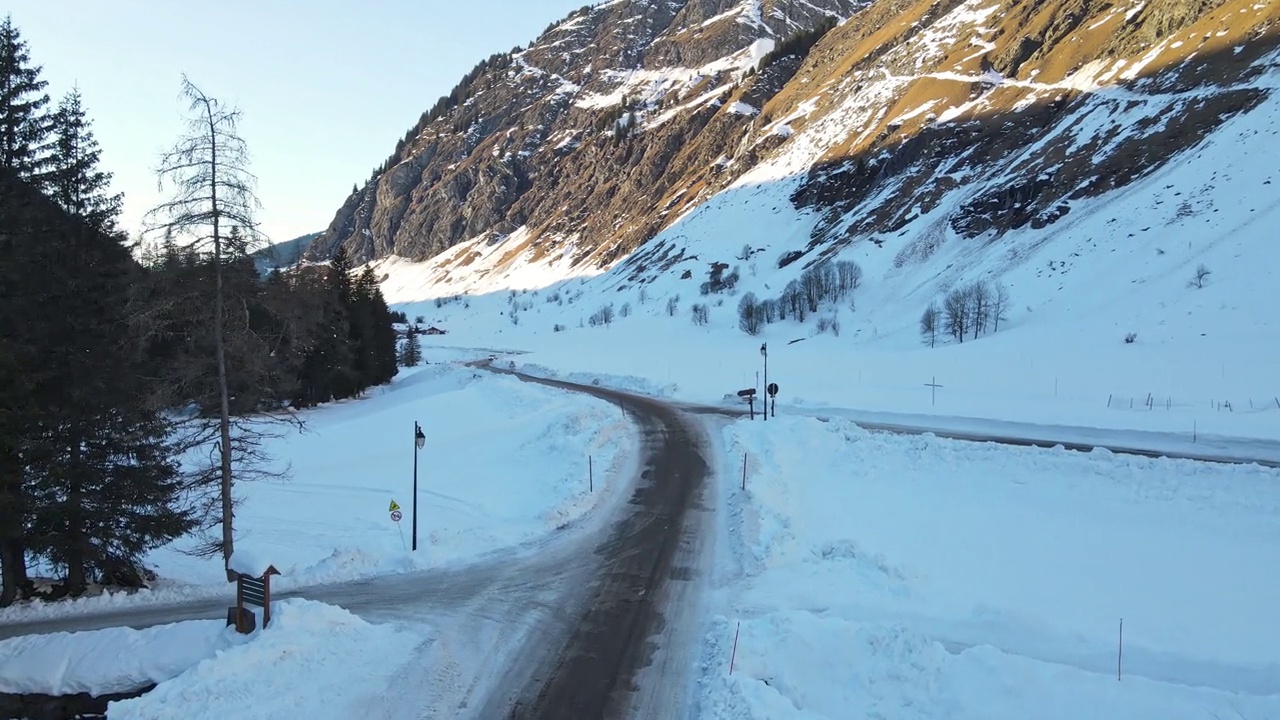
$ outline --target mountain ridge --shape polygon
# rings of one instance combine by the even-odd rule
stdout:
[[[307,255],[319,260],[340,243],[363,262],[392,255],[437,263],[443,293],[470,273],[478,258],[500,249],[501,261],[486,260],[484,273],[520,274],[520,264],[556,263],[566,273],[598,272],[615,266],[634,282],[646,281],[698,254],[698,247],[683,247],[673,226],[762,164],[794,186],[788,210],[816,219],[807,239],[777,256],[777,269],[809,267],[865,241],[894,251],[896,268],[926,259],[945,242],[981,239],[984,247],[1019,229],[1042,231],[1070,216],[1076,205],[1127,186],[1202,142],[1227,120],[1256,108],[1274,92],[1279,11],[1275,5],[1244,0],[1165,0],[1150,3],[1067,0],[1049,5],[1021,0],[879,0],[858,8],[804,52],[771,58],[781,28],[819,26],[817,17],[763,32],[742,15],[754,3],[665,3],[714,28],[727,23],[750,30],[704,46],[730,53],[696,70],[669,66],[596,72],[576,48],[592,45],[601,28],[634,16],[669,29],[669,15],[618,15],[635,3],[614,2],[575,12],[497,70],[480,73],[469,98],[438,117],[401,148],[403,158],[351,197]],[[501,99],[502,79],[495,72],[529,82],[537,101],[521,111],[549,111],[554,121],[507,127],[474,108]],[[608,47],[631,63],[657,45],[652,55],[667,63],[680,45],[652,28],[639,35],[649,48],[619,40]],[[1035,240],[1004,247],[1004,253],[1028,255]],[[446,152],[466,149],[455,163]]]

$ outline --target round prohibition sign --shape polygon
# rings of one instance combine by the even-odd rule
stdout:
[[[392,521],[397,523],[401,521],[402,517],[402,512],[399,510],[393,510],[390,514]]]

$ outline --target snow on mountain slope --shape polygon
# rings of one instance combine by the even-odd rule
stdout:
[[[571,262],[571,248],[542,258],[535,247],[514,252],[476,240],[426,263],[380,260],[389,302],[451,329],[450,342],[537,351],[526,360],[559,369],[642,377],[679,388],[674,395],[706,401],[757,383],[759,342],[771,342],[771,378],[781,383],[783,405],[823,405],[881,411],[1008,419],[1028,422],[1156,430],[1198,438],[1202,433],[1280,438],[1280,391],[1272,368],[1280,346],[1280,327],[1270,311],[1280,300],[1272,270],[1280,263],[1275,229],[1280,221],[1280,175],[1269,153],[1280,133],[1280,75],[1274,55],[1263,59],[1249,85],[1267,92],[1255,107],[1226,120],[1206,139],[1124,188],[1072,201],[1072,212],[1046,227],[1009,229],[998,241],[960,238],[946,218],[965,199],[959,195],[921,214],[893,236],[847,244],[830,257],[859,262],[866,274],[851,300],[815,313],[838,323],[838,332],[818,333],[816,320],[769,323],[757,339],[739,331],[736,308],[743,292],[774,298],[802,272],[801,262],[778,269],[779,256],[810,244],[820,213],[796,209],[789,199],[806,181],[805,170],[848,130],[838,112],[795,132],[787,151],[755,166],[729,188],[692,207],[651,242],[604,273]],[[950,288],[973,280],[1003,281],[1011,291],[1012,305],[998,332],[930,348],[922,345],[917,323],[923,309]],[[699,287],[715,260],[737,268],[742,278],[732,292],[700,296]],[[607,303],[617,314],[609,327],[592,327],[585,322]],[[691,325],[690,306],[707,303],[711,322],[704,328]],[[1212,272],[1202,289],[1187,286],[1201,263]],[[1109,121],[1120,128],[1135,121],[1119,115]],[[925,383],[939,382],[936,405]],[[1092,91],[1103,96],[1122,92],[1103,86]],[[878,91],[872,86],[857,97],[867,100]],[[464,293],[465,301],[435,303]],[[1079,71],[1095,82],[1096,68]]]

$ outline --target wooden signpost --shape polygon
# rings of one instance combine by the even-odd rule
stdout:
[[[750,413],[750,419],[754,420],[754,403],[756,392],[756,388],[747,388],[737,392],[737,395],[744,398],[749,403]]]
[[[228,609],[228,625],[235,625],[237,632],[244,634],[251,633],[255,628],[256,621],[254,613],[246,605],[261,607],[263,611],[263,628],[267,627],[270,620],[270,577],[281,573],[273,566],[269,565],[261,577],[255,577],[242,573],[237,573],[237,589],[236,606]]]

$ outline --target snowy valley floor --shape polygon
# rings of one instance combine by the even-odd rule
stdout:
[[[866,432],[847,418],[787,416],[765,422],[706,416],[718,477],[705,502],[714,505],[714,555],[690,668],[688,718],[834,719],[852,717],[919,718],[1263,718],[1280,716],[1280,630],[1271,619],[1280,581],[1280,471],[1260,467],[1028,448]],[[533,542],[576,518],[607,517],[620,497],[635,439],[617,409],[594,400],[439,363],[406,374],[369,398],[319,409],[309,416],[312,433],[281,441],[296,480],[248,488],[242,528],[256,548],[278,558],[294,586],[453,566],[501,547]],[[149,696],[112,706],[111,717],[347,717],[358,708],[368,717],[454,717],[444,703],[501,672],[501,660],[473,650],[473,626],[457,611],[375,624],[319,602],[283,600],[271,629],[244,640],[217,622],[0,641],[0,690],[108,691],[142,679],[161,683]],[[409,438],[415,418],[428,429],[420,473],[425,552],[410,559],[385,511],[391,498],[405,507],[412,460]],[[215,563],[196,562],[170,548],[153,557],[168,582],[150,601],[226,594]],[[7,610],[1,622],[147,601],[146,594]],[[603,384],[658,390],[653,380],[604,377]],[[588,451],[593,457],[597,493],[581,487]],[[123,666],[101,659],[127,647],[134,661]],[[1120,619],[1124,620],[1122,679],[1116,680]],[[339,695],[309,705],[318,690],[340,686]],[[436,352],[454,359],[476,357],[475,351]],[[34,672],[33,658],[53,669]]]
[[[778,417],[768,423],[740,421],[724,423],[721,476],[722,537],[707,626],[699,705],[690,713],[697,718],[1151,718],[1276,717],[1280,712],[1280,629],[1272,620],[1272,602],[1280,588],[1280,472],[1271,469],[993,445],[865,432],[847,420]],[[1121,618],[1124,622],[1122,679],[1116,679]],[[741,489],[744,454],[747,490]]]

